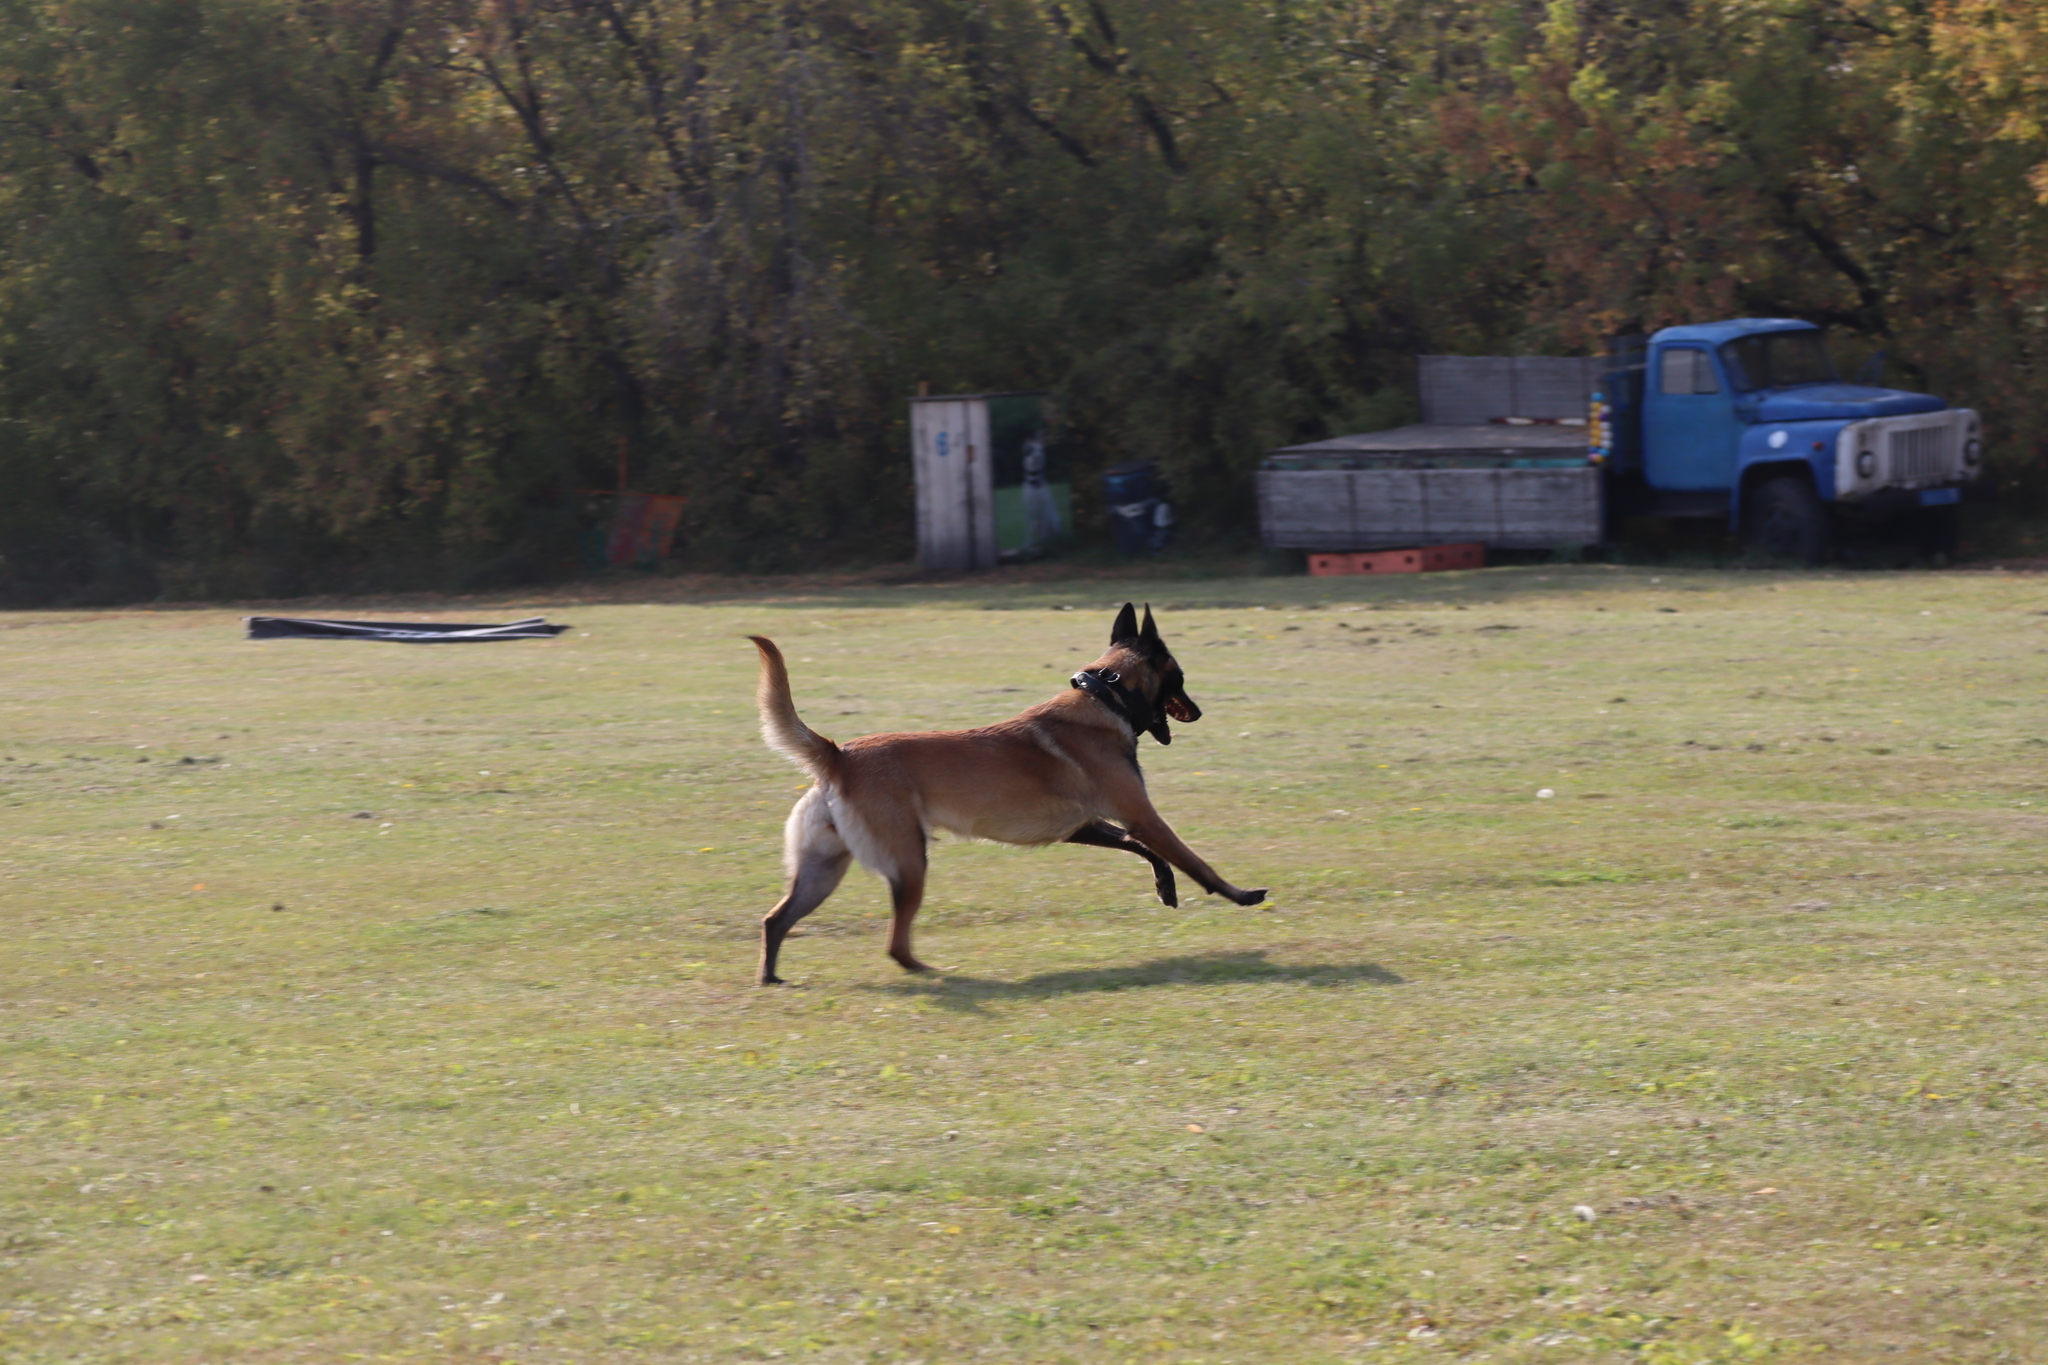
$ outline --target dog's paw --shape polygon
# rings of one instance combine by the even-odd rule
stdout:
[[[1262,888],[1243,891],[1232,897],[1235,903],[1244,907],[1256,906],[1264,901],[1268,894],[1268,889]]]

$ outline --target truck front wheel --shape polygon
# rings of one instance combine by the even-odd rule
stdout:
[[[1772,557],[1797,560],[1808,565],[1819,565],[1827,555],[1830,539],[1830,524],[1827,510],[1808,481],[1793,476],[1781,476],[1762,481],[1750,494],[1745,519],[1749,540],[1754,547]]]
[[[1923,508],[1918,512],[1914,529],[1917,548],[1929,558],[1953,560],[1958,554],[1960,535],[1958,508],[1953,505]]]

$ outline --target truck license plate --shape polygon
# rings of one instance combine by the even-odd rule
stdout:
[[[1955,504],[1960,501],[1960,490],[1953,488],[1922,489],[1919,493],[1919,502],[1922,507]]]

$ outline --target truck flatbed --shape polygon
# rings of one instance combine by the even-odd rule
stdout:
[[[1602,535],[1601,478],[1587,458],[1587,431],[1583,425],[1536,424],[1421,424],[1274,449],[1262,463],[1257,476],[1263,542],[1270,547],[1320,551],[1351,551],[1471,541],[1502,548],[1541,548],[1598,542]]]
[[[1266,454],[1257,475],[1263,542],[1270,547],[1314,551],[1354,551],[1471,541],[1502,548],[1543,548],[1599,542],[1603,533],[1601,474],[1588,460],[1588,430],[1583,420],[1602,362],[1594,358],[1427,356],[1417,362],[1423,423],[1282,447]]]
[[[1470,425],[1417,424],[1374,432],[1349,435],[1272,450],[1262,465],[1265,470],[1286,471],[1364,469],[1442,469],[1571,468],[1587,464],[1587,430],[1583,424],[1543,423],[1519,424],[1490,423]]]

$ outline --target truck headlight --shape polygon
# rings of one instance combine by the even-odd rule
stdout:
[[[1858,452],[1855,461],[1855,469],[1860,478],[1868,479],[1875,476],[1877,469],[1877,458],[1874,452],[1866,449]]]
[[[1965,467],[1973,469],[1978,467],[1981,462],[1983,450],[1981,441],[1973,438],[1966,441],[1963,446],[1962,457]]]

